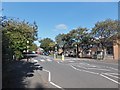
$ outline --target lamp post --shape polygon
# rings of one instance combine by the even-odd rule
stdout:
[[[77,57],[77,52],[78,54],[77,49],[77,44],[75,45],[76,49],[76,59]]]
[[[64,45],[61,45],[62,49],[62,58],[61,58],[63,62],[64,60]]]
[[[27,41],[27,51],[26,49],[27,57],[27,62],[28,60],[28,55],[29,49],[28,51],[29,47],[28,44],[29,46],[29,41]]]
[[[58,58],[57,57],[57,42],[55,42],[55,48],[54,55],[54,59]]]

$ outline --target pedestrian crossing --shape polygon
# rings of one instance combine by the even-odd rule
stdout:
[[[54,60],[51,59],[41,59],[37,60],[33,60],[36,62],[36,61],[39,62],[37,61],[42,62],[50,62]]]

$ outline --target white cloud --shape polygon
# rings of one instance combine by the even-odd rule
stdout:
[[[55,26],[55,29],[60,30],[66,30],[67,29],[67,25],[63,24],[59,24]]]

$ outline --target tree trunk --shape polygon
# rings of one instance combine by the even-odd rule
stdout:
[[[104,48],[103,52],[104,50],[104,58],[103,59],[105,60],[107,55],[106,50],[106,48]]]
[[[77,52],[76,57],[79,57],[79,44],[77,44]]]

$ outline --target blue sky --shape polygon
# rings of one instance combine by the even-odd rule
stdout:
[[[3,15],[7,15],[5,16],[20,18],[20,20],[25,20],[30,22],[31,23],[35,21],[36,21],[37,24],[39,28],[38,29],[38,37],[44,38],[48,37],[54,40],[55,36],[59,34],[60,33],[67,33],[74,28],[81,27],[85,27],[89,29],[91,29],[97,21],[101,21],[109,18],[112,19],[118,19],[118,3],[116,2],[84,2],[86,3],[82,2],[66,2],[60,3],[56,2],[44,2],[46,3],[40,2],[36,2],[32,3],[28,2],[22,2],[15,3],[9,2],[3,2],[2,6],[4,10],[3,13]]]

